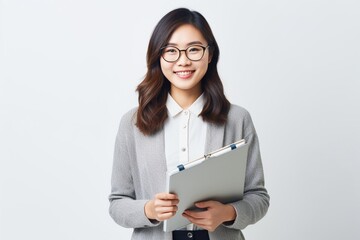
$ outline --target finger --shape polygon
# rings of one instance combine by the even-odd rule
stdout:
[[[159,193],[155,195],[155,198],[165,200],[178,200],[178,198],[176,194],[167,193],[163,192],[164,193]]]
[[[199,208],[207,208],[215,206],[217,203],[216,201],[205,201],[203,202],[199,202],[195,203],[195,206]]]
[[[157,206],[176,206],[179,202],[179,200],[165,200],[157,199],[154,201],[154,205]]]
[[[199,219],[203,219],[208,217],[208,212],[206,211],[199,211],[201,212],[197,211],[185,210],[184,213],[189,216],[193,218]]]
[[[208,223],[207,219],[203,218],[197,218],[184,213],[184,214],[181,215],[186,218],[190,221],[190,222],[195,224],[199,226],[199,225],[203,225],[203,226],[207,225],[207,221]]]
[[[162,221],[166,220],[174,216],[175,214],[175,212],[168,212],[160,214],[159,213],[157,220]]]
[[[197,219],[193,217],[192,216],[187,214],[185,212],[181,215],[190,221],[192,223],[196,223],[197,221]]]
[[[189,221],[197,226],[198,226],[204,229],[210,231],[208,232],[213,232],[217,227],[219,225],[207,219],[200,219],[194,218],[188,215],[184,214],[182,215],[189,220]]]
[[[159,207],[155,208],[156,213],[159,214],[167,213],[172,212],[176,213],[178,209],[178,207],[176,206],[172,206],[174,207]]]

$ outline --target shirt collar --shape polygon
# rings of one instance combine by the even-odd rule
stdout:
[[[169,116],[174,117],[178,114],[184,110],[179,105],[172,97],[169,92],[168,95],[166,105],[167,108],[169,113]],[[189,111],[197,116],[200,114],[204,106],[204,97],[202,93],[196,100],[188,109]]]
[[[183,110],[178,104],[172,97],[169,92],[168,94],[167,100],[166,102],[166,106],[168,110],[169,114],[169,116],[174,117],[178,114]]]

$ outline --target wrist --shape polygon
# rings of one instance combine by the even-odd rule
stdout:
[[[224,210],[225,214],[224,219],[225,219],[224,223],[233,222],[236,218],[237,215],[234,207],[230,204],[226,204],[225,207],[225,212]]]
[[[153,208],[154,210],[153,204],[153,200],[150,200],[146,202],[144,208],[145,215],[148,219],[153,220],[155,220],[155,217],[153,213]]]

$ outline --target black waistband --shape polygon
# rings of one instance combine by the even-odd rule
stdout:
[[[193,231],[185,230],[177,230],[172,232],[173,240],[209,240],[209,235],[207,230],[197,230]]]

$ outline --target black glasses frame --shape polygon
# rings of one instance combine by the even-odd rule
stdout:
[[[202,59],[205,54],[206,49],[210,47],[210,45],[205,46],[199,45],[191,45],[186,48],[187,49],[182,49],[182,50],[174,46],[165,46],[161,48],[160,47],[161,56],[165,61],[171,63],[175,62],[179,60],[181,56],[181,52],[185,52],[185,56],[191,61],[195,61],[193,62],[200,61]],[[200,59],[196,60],[193,60],[189,58],[187,54],[187,50],[192,47],[195,47],[193,46],[201,47],[203,49],[203,53]],[[164,58],[164,56],[163,49],[170,47],[177,49],[179,51],[179,55],[177,59],[172,61],[169,61]]]

